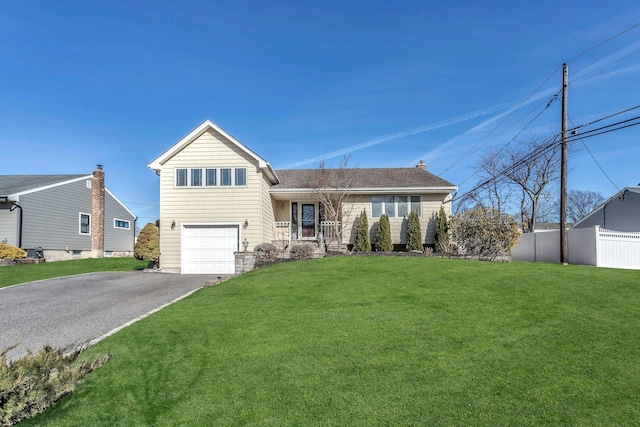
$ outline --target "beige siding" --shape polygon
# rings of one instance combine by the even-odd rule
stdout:
[[[273,201],[269,192],[270,184],[268,180],[263,174],[261,182],[261,202],[262,224],[262,235],[260,240],[255,242],[255,245],[250,245],[251,249],[256,245],[261,243],[274,241],[275,237],[274,224],[275,220],[274,211],[274,206]]]
[[[283,201],[277,200],[272,200],[272,204],[274,208],[275,216],[275,221],[291,221],[291,202],[287,200]]]
[[[210,131],[205,133],[182,150],[163,165],[160,176],[161,218],[160,238],[161,250],[160,267],[169,270],[180,270],[181,240],[181,226],[185,223],[227,223],[240,225],[240,241],[247,239],[251,247],[262,241],[265,230],[269,230],[272,224],[263,224],[268,217],[261,213],[261,206],[270,203],[270,197],[265,197],[265,181],[256,161],[214,131]],[[192,167],[247,167],[247,187],[175,187],[175,169]],[[175,228],[171,229],[172,220],[176,222]],[[248,226],[243,227],[246,219]]]
[[[451,195],[441,194],[421,194],[421,202],[422,216],[420,220],[423,237],[423,243],[428,244],[433,244],[436,224],[436,217],[442,205],[449,216],[451,213],[451,203],[442,203],[450,200]],[[375,231],[377,227],[378,218],[371,218],[371,196],[364,196],[352,199],[345,204],[343,223],[343,241],[346,243],[354,243],[356,234],[354,225],[357,218],[364,209],[367,212],[372,245],[375,240]],[[393,244],[406,244],[406,232],[407,220],[402,218],[390,218],[391,232],[391,236]],[[420,195],[414,193],[408,195]]]

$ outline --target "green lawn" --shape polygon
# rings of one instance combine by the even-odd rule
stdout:
[[[341,257],[282,264],[255,271],[199,292],[123,330],[87,351],[87,355],[111,352],[114,358],[83,381],[77,390],[52,409],[23,425],[66,426],[285,425],[359,426],[427,425],[432,426],[637,425],[640,415],[640,272],[517,262],[506,264],[427,258]]]
[[[115,258],[87,259],[44,263],[9,266],[0,266],[0,288],[16,284],[45,279],[78,274],[105,271],[117,271],[140,270],[147,267],[149,261],[140,261],[131,257],[123,258],[113,257]]]

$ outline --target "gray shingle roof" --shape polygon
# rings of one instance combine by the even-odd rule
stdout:
[[[354,189],[361,188],[371,189],[382,188],[422,188],[445,187],[455,187],[453,184],[427,171],[415,167],[413,168],[360,168],[352,169],[353,173],[349,187]],[[298,170],[275,170],[280,182],[272,187],[273,190],[284,189],[313,189],[317,180],[318,169],[300,169]],[[338,169],[331,169],[327,171],[332,174],[337,174]]]
[[[0,195],[5,196],[39,188],[68,181],[87,176],[86,174],[84,175],[0,175]]]

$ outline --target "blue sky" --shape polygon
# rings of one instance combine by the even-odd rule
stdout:
[[[163,1],[38,1],[3,2],[0,17],[0,174],[49,174],[90,173],[98,163],[104,165],[108,187],[139,216],[140,225],[158,218],[158,178],[146,165],[206,119],[211,119],[278,168],[314,168],[323,157],[337,163],[343,154],[351,154],[351,163],[363,167],[406,167],[424,158],[429,170],[460,186],[460,194],[474,186],[473,165],[487,147],[501,148],[521,130],[532,116],[544,110],[524,133],[548,134],[560,129],[560,104],[556,101],[546,110],[542,107],[561,87],[561,64],[640,22],[640,4],[636,1],[493,1],[415,2],[271,1],[267,2]],[[569,116],[576,125],[640,104],[640,26],[569,62]],[[584,140],[613,185],[580,143],[570,159],[569,189],[596,190],[607,196],[640,182],[640,126]],[[617,118],[624,119],[640,115],[636,110]],[[461,160],[476,145],[479,149]]]

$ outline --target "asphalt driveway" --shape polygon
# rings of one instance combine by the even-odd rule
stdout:
[[[47,343],[57,347],[81,345],[101,337],[204,286],[206,281],[217,278],[200,275],[184,275],[138,272],[107,272],[80,275],[39,281],[0,289],[0,350],[18,343],[17,348],[8,354],[10,358],[22,355],[29,349],[36,351]]]

